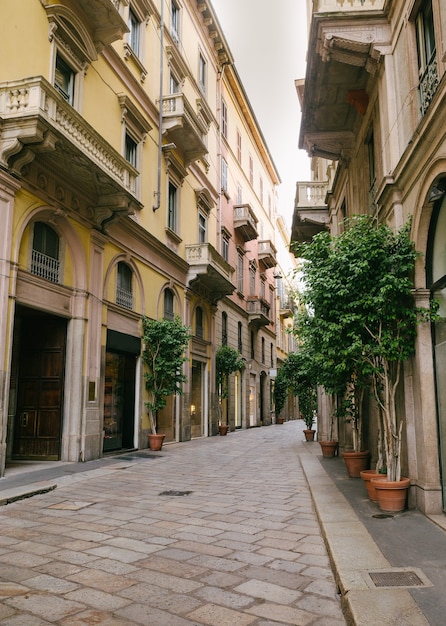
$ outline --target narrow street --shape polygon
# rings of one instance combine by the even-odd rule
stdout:
[[[330,565],[299,458],[299,451],[305,446],[301,421],[231,433],[227,436],[166,445],[160,453],[138,452],[110,459],[91,470],[64,476],[63,467],[55,489],[0,508],[0,624],[5,625],[42,626],[52,624],[67,626],[139,624],[153,626],[241,626],[306,625],[333,626],[345,624]]]

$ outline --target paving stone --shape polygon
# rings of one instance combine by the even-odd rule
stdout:
[[[78,602],[90,607],[102,610],[113,611],[129,604],[129,601],[123,598],[113,594],[104,592],[100,590],[87,587],[83,587],[71,592],[65,594],[65,598]]]
[[[246,609],[246,612],[257,616],[275,620],[282,624],[286,624],[288,626],[305,626],[313,622],[317,625],[318,621],[314,622],[317,617],[317,615],[309,613],[293,607],[268,603],[264,603]]]
[[[252,579],[235,587],[235,590],[246,595],[286,605],[294,602],[301,596],[300,592],[289,589],[286,589],[279,585],[259,580]]]
[[[38,593],[31,593],[26,595],[6,599],[5,603],[18,611],[22,611],[39,618],[46,619],[52,622],[60,620],[69,615],[77,612],[85,608],[84,604],[58,597],[54,595]],[[25,626],[32,624],[30,620]]]
[[[52,593],[58,593],[62,594],[77,589],[80,585],[64,580],[64,579],[44,574],[41,574],[32,578],[28,578],[26,582],[27,586],[33,589],[37,589],[41,591],[46,591]]]
[[[219,587],[206,586],[195,592],[195,596],[200,598],[208,602],[225,606],[235,609],[240,609],[253,604],[253,599],[252,597],[230,591],[223,590]]]
[[[254,622],[256,618],[243,613],[237,612],[231,609],[211,604],[208,604],[189,614],[188,617],[193,620],[198,620],[200,624],[203,624],[211,626],[248,626]]]
[[[127,618],[121,618],[110,615],[107,611],[90,610],[88,611],[82,612],[72,617],[66,618],[61,622],[61,626],[84,626],[88,625],[103,626],[129,626],[129,622]]]
[[[192,611],[202,604],[198,599],[189,595],[178,593],[174,593],[170,590],[163,589],[144,583],[139,583],[119,592],[119,596],[135,601],[139,603],[147,603],[151,608],[154,607],[177,614],[183,615]]]
[[[28,592],[29,588],[25,586],[16,583],[10,582],[0,582],[0,600],[4,598],[10,597],[18,595],[22,595]]]

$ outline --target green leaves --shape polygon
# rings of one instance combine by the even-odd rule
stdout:
[[[219,347],[216,353],[216,378],[217,386],[221,391],[221,398],[227,397],[228,391],[228,376],[233,372],[241,370],[245,366],[245,362],[239,352],[235,349],[228,345],[224,345]]]
[[[182,372],[182,367],[185,360],[184,353],[190,337],[190,329],[182,324],[180,318],[176,317],[173,321],[169,320],[154,320],[143,316],[143,335],[144,349],[142,355],[142,359],[147,368],[144,374],[146,390],[150,393],[151,400],[145,403],[150,412],[153,432],[155,430],[153,413],[165,407],[167,397],[176,394],[182,395],[182,384],[187,381],[186,377]]]

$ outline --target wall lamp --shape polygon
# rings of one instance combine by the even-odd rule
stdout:
[[[428,201],[429,203],[434,202],[441,199],[445,196],[446,192],[442,187],[441,183],[433,186],[429,192],[428,197]]]

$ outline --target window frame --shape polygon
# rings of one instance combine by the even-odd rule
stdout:
[[[180,7],[175,0],[171,0],[170,19],[170,33],[172,38],[177,47],[180,43],[180,32],[181,22],[180,18],[181,16]]]
[[[116,274],[116,304],[129,310],[133,310],[134,301],[133,292],[133,272],[130,266],[124,261],[120,261],[117,263]]]
[[[225,158],[221,156],[221,189],[222,193],[227,194],[228,192],[228,164]]]
[[[198,61],[198,83],[201,90],[206,95],[207,85],[207,63],[205,58],[202,52],[200,50]]]
[[[163,318],[170,321],[173,321],[175,317],[175,295],[172,289],[166,288],[163,293]]]
[[[167,228],[171,231],[178,234],[179,226],[179,185],[169,176],[168,183],[167,206]]]
[[[30,238],[30,265],[29,270],[31,274],[55,284],[61,284],[62,270],[62,252],[61,239],[58,233],[50,226],[42,221],[38,220],[32,224],[32,235]],[[50,242],[47,240],[50,233],[53,238],[53,243],[57,244],[57,250],[53,253],[49,248]],[[39,229],[41,230],[42,240],[40,247],[36,241]]]
[[[228,109],[225,101],[222,97],[221,102],[221,131],[224,138],[227,139],[228,137]]]

